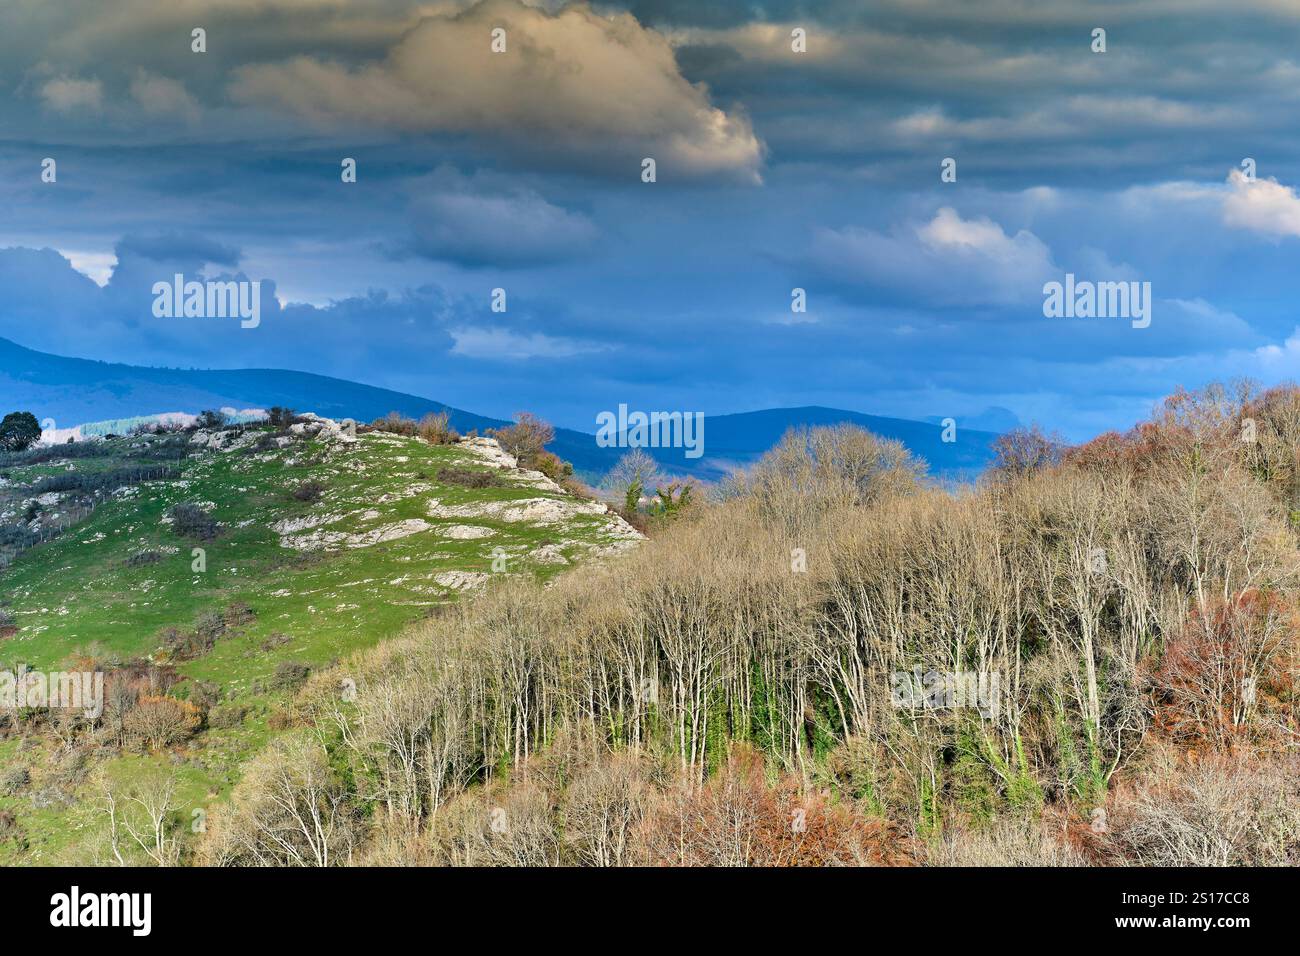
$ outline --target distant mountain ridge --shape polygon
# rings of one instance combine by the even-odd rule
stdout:
[[[370,421],[393,410],[417,418],[426,413],[445,411],[456,430],[483,432],[509,423],[413,395],[318,374],[276,369],[194,370],[144,367],[59,356],[32,350],[0,337],[0,414],[19,408],[32,411],[40,419],[52,418],[60,429],[81,423],[175,411],[195,412],[208,408],[285,406],[331,418]],[[733,467],[749,464],[770,447],[791,427],[851,423],[900,442],[929,463],[932,472],[941,478],[964,479],[977,475],[991,460],[990,446],[997,433],[958,427],[954,442],[942,442],[942,425],[814,406],[706,416],[703,457],[687,459],[681,449],[647,449],[668,472],[712,481]],[[594,434],[556,427],[556,440],[548,447],[590,480],[611,469],[627,449],[598,446]]]

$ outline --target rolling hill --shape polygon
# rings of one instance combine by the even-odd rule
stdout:
[[[440,445],[379,431],[356,435],[314,416],[280,432],[262,425],[168,435],[121,437],[0,456],[0,666],[15,671],[102,668],[116,681],[145,680],[144,695],[171,688],[174,697],[203,708],[206,729],[178,761],[182,801],[195,810],[225,798],[243,762],[286,724],[281,710],[305,675],[401,632],[403,628],[506,576],[531,575],[545,581],[573,566],[633,548],[642,535],[599,502],[576,497],[538,472],[522,469],[489,438]],[[83,810],[98,798],[95,772],[128,780],[162,763],[160,754],[119,753],[66,769],[53,742],[0,735],[0,811],[21,820],[20,836],[0,834],[0,864],[93,860],[103,821]]]
[[[452,425],[461,432],[499,427],[506,422],[414,395],[311,373],[274,369],[206,370],[151,368],[65,357],[37,352],[0,337],[0,409],[26,409],[61,426],[173,411],[197,412],[205,408],[285,406],[330,418],[368,421],[394,410],[416,418],[428,412],[447,411]],[[970,479],[988,464],[994,432],[959,427],[955,442],[943,443],[940,424],[872,415],[840,409],[810,406],[707,416],[703,457],[686,459],[680,449],[647,449],[669,472],[713,481],[731,468],[753,462],[791,427],[849,422],[901,442],[929,463],[932,473],[946,479]],[[594,480],[612,468],[625,450],[599,447],[593,434],[559,427],[549,449],[570,462],[585,479]]]

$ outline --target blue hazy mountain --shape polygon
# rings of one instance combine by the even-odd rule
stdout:
[[[279,405],[328,417],[369,421],[393,411],[417,418],[426,413],[445,411],[456,430],[482,432],[508,423],[410,394],[316,374],[276,369],[204,370],[143,367],[58,356],[37,352],[0,337],[0,414],[17,409],[32,411],[39,419],[53,418],[57,427],[167,412],[195,412],[210,408],[267,408]],[[971,478],[988,464],[994,432],[958,427],[955,442],[943,443],[941,424],[869,415],[845,410],[812,406],[707,416],[703,457],[688,460],[681,449],[647,449],[669,473],[715,479],[731,468],[752,462],[792,427],[852,423],[902,443],[929,463],[933,474],[949,478]],[[594,434],[557,427],[555,440],[549,447],[590,480],[612,468],[626,449],[598,447]]]

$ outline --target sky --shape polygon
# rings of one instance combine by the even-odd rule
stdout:
[[[1246,376],[1268,385],[1298,377],[1300,312],[1295,306],[1300,247],[1300,0],[1146,0],[1142,3],[1041,0],[821,0],[815,3],[654,0],[593,4],[379,0],[6,0],[0,7],[0,336],[56,354],[160,366],[292,368],[398,389],[498,418],[531,409],[558,424],[594,432],[597,413],[619,407],[721,413],[816,404],[907,418],[1037,422],[1073,440],[1132,425],[1173,389]],[[152,286],[174,276],[260,280],[265,309],[256,329],[230,319],[154,316]],[[1081,280],[1151,283],[1151,322],[1045,316],[1043,286],[1069,273]],[[792,312],[792,289],[804,289],[806,312]],[[356,160],[356,182],[343,182],[342,160]],[[941,179],[943,160],[956,160],[955,182]],[[55,182],[41,180],[44,159],[55,159]],[[655,182],[643,182],[643,159],[655,159]],[[505,52],[492,51],[493,29],[504,29]],[[493,289],[505,290],[505,312],[493,312]]]

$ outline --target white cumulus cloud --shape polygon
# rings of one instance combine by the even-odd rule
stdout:
[[[655,157],[661,179],[675,171],[686,174],[726,172],[756,179],[763,151],[744,113],[725,111],[711,104],[707,89],[682,77],[669,38],[643,26],[630,14],[602,16],[584,5],[566,7],[553,14],[514,0],[488,0],[459,13],[430,13],[392,46],[384,60],[356,67],[308,56],[272,63],[248,65],[237,71],[231,90],[237,101],[280,108],[324,127],[359,125],[402,131],[482,133],[509,140],[521,149],[637,162],[627,175],[639,175],[641,157]],[[506,52],[491,50],[492,30],[505,29]]]
[[[1300,199],[1292,187],[1283,186],[1274,179],[1247,179],[1243,171],[1234,169],[1229,174],[1228,181],[1230,192],[1224,201],[1223,216],[1226,225],[1275,237],[1300,236]]]
[[[945,306],[986,306],[1023,304],[1040,298],[1043,282],[1060,277],[1061,271],[1053,262],[1050,249],[1033,233],[1023,229],[1011,235],[997,223],[986,217],[963,219],[953,207],[943,207],[927,222],[897,228],[887,234],[856,227],[818,230],[812,242],[812,261],[823,272],[849,284],[859,283],[889,289],[912,301]]]

